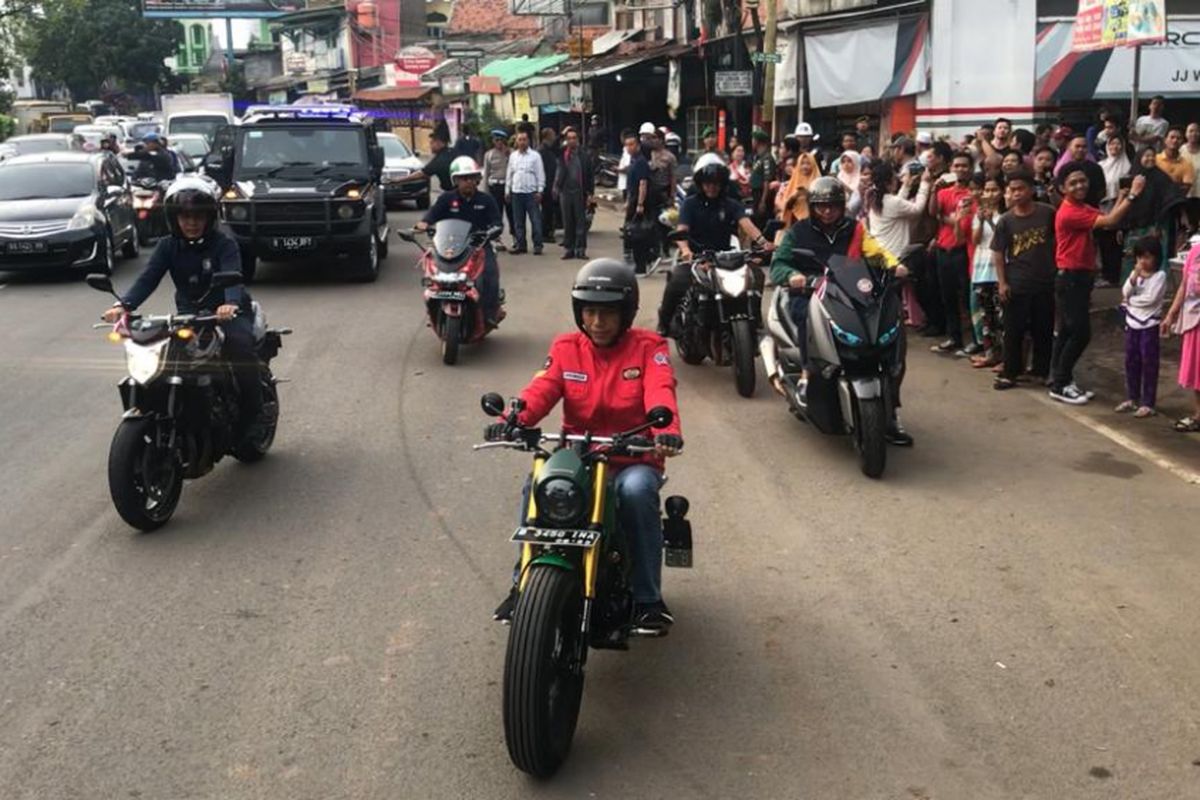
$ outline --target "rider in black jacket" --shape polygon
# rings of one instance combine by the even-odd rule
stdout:
[[[130,160],[140,162],[135,172],[134,178],[150,177],[158,181],[170,181],[175,179],[177,172],[175,161],[170,152],[166,150],[159,135],[153,132],[146,135],[143,139],[144,148],[137,149],[126,157]]]

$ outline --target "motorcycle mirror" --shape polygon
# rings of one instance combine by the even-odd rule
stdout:
[[[647,414],[647,420],[653,428],[664,428],[671,424],[674,418],[674,414],[668,407],[658,406],[651,409]]]
[[[99,273],[91,273],[86,276],[86,283],[92,288],[110,294],[115,294],[110,276]]]
[[[409,242],[415,243],[415,236],[411,233],[407,232],[403,230],[397,230],[396,233],[399,238],[404,241]]]
[[[503,231],[503,226],[497,226],[488,229],[487,234],[489,240],[495,239],[499,238]]]
[[[505,404],[502,396],[497,393],[490,392],[482,396],[481,401],[481,407],[484,413],[493,417],[498,417],[502,415],[505,409]]]
[[[242,273],[238,271],[231,271],[225,271],[217,272],[212,275],[211,284],[212,288],[227,288],[232,286],[241,285],[244,281]]]
[[[106,187],[106,195],[109,197],[118,197],[122,196],[125,190],[125,187],[120,185],[110,185]]]

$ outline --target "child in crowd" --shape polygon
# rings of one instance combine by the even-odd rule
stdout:
[[[1183,334],[1179,377],[1179,385],[1193,393],[1193,412],[1174,423],[1175,431],[1190,433],[1200,432],[1200,243],[1192,247],[1187,256],[1180,285],[1169,311],[1163,321],[1162,328],[1165,336],[1172,332]]]
[[[973,182],[979,187],[976,213],[972,220],[972,236],[973,244],[971,314],[976,339],[983,351],[970,359],[974,368],[991,368],[1002,364],[1002,343],[1001,312],[996,269],[993,263],[991,244],[996,225],[1004,211],[1002,179],[977,176]]]
[[[1160,325],[1166,293],[1166,272],[1159,270],[1160,241],[1154,237],[1143,237],[1134,244],[1135,268],[1123,286],[1122,294],[1124,302],[1126,350],[1125,370],[1127,399],[1115,408],[1118,413],[1134,412],[1134,417],[1143,418],[1154,416],[1155,410],[1160,350]]]

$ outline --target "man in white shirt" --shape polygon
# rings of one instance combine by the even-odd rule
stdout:
[[[1181,150],[1181,155],[1191,160],[1197,180],[1193,181],[1186,199],[1186,209],[1190,232],[1193,234],[1200,230],[1200,123],[1190,123],[1186,129],[1186,143]]]
[[[1152,98],[1149,107],[1149,114],[1139,117],[1133,125],[1130,138],[1135,145],[1151,145],[1157,150],[1161,148],[1162,142],[1166,136],[1169,129],[1169,121],[1162,116],[1165,105],[1165,98],[1160,95]]]
[[[512,221],[515,244],[512,254],[527,253],[525,217],[529,218],[532,231],[534,255],[541,255],[543,251],[543,235],[541,209],[542,194],[545,188],[545,172],[541,155],[529,149],[529,136],[524,130],[516,136],[517,149],[509,155],[506,176],[506,203],[512,210]]]

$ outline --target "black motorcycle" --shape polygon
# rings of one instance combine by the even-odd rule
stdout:
[[[596,164],[595,181],[598,186],[609,188],[616,187],[618,183],[620,157],[605,153],[599,153],[596,158]]]
[[[161,181],[151,177],[137,177],[132,180],[132,200],[135,213],[135,223],[140,241],[149,242],[168,234],[164,206],[166,192],[170,185],[170,181]]]
[[[833,257],[811,293],[806,330],[798,330],[789,312],[790,291],[784,286],[777,289],[768,313],[767,332],[760,345],[766,373],[795,416],[814,425],[821,433],[852,436],[860,457],[862,472],[869,477],[880,478],[886,465],[885,430],[892,416],[897,384],[903,367],[901,299],[898,283],[891,271],[878,269],[865,261]],[[806,337],[808,358],[806,383],[802,378],[806,365],[801,362],[799,344],[801,337]],[[813,258],[811,251],[795,251],[796,258]]]
[[[506,744],[513,764],[523,771],[542,778],[553,774],[567,756],[576,726],[582,698],[585,665],[589,648],[627,650],[630,636],[656,636],[662,632],[637,629],[633,624],[632,563],[628,535],[620,526],[609,458],[653,452],[653,441],[639,434],[669,425],[674,414],[662,406],[649,411],[646,424],[616,436],[545,434],[540,430],[511,426],[509,440],[475,445],[475,449],[509,447],[534,454],[529,501],[521,525],[511,538],[521,546],[517,599],[508,640],[503,679],[503,715]],[[664,547],[666,566],[692,567],[692,540],[686,498],[675,496],[665,500]],[[499,417],[505,410],[503,399],[492,392],[481,399],[484,412]],[[524,407],[520,399],[512,401],[510,419]]]
[[[225,454],[244,462],[256,462],[264,457],[274,441],[279,412],[278,387],[269,365],[281,347],[281,339],[290,329],[267,329],[260,307],[254,302],[255,332],[264,400],[264,424],[258,437],[242,439],[238,386],[230,364],[220,356],[224,335],[212,314],[143,315],[127,314],[112,327],[111,340],[123,342],[129,376],[118,384],[124,412],[110,445],[108,475],[111,497],[120,516],[131,526],[146,532],[157,529],[171,519],[180,498],[183,480],[205,476]],[[219,272],[212,275],[212,287],[222,288],[242,283],[239,272]],[[115,295],[109,276],[94,273],[86,279],[92,288]]]
[[[670,324],[670,334],[683,361],[691,365],[699,365],[708,357],[719,366],[732,364],[737,392],[744,397],[752,397],[756,387],[755,357],[757,333],[761,325],[761,292],[756,281],[754,263],[762,256],[755,252],[733,249],[728,251],[698,253],[691,263],[692,281]]]

